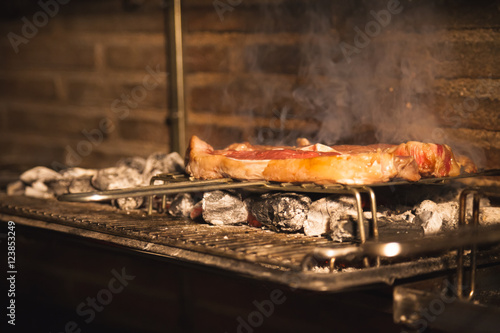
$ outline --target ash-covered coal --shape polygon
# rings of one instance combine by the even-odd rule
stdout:
[[[425,200],[415,207],[415,215],[418,220],[416,221],[420,222],[425,234],[432,234],[444,230],[456,227],[458,219],[458,202],[452,202],[454,201],[439,203],[429,200]]]
[[[191,213],[194,208],[195,202],[191,194],[185,193],[180,193],[175,196],[170,205],[168,211],[172,216],[181,217],[190,217]]]
[[[152,177],[162,173],[180,173],[184,172],[184,160],[179,154],[174,152],[169,154],[161,152],[157,152],[152,154],[146,159],[143,172],[142,170],[144,183],[149,185],[149,182]]]
[[[417,222],[421,224],[424,234],[432,234],[457,228],[459,216],[459,207],[458,198],[452,200],[437,202],[430,200],[425,200],[414,207],[415,214]],[[500,207],[495,207],[491,206],[490,200],[484,197],[480,199],[479,224],[482,225],[500,223]],[[472,214],[472,203],[473,197],[472,195],[467,198],[466,220],[470,221]]]
[[[273,230],[282,231],[297,231],[302,229],[307,217],[311,203],[311,199],[309,197],[297,194],[291,194],[274,193],[270,194],[265,194],[249,201],[250,210],[253,216],[262,224]]]
[[[116,167],[122,167],[122,166],[134,169],[138,171],[139,173],[143,174],[146,166],[146,159],[139,157],[130,157],[119,160],[118,163],[117,161]]]
[[[142,176],[137,169],[122,165],[123,166],[103,169],[99,170],[92,178],[91,183],[96,190],[109,190],[136,187],[143,184]],[[130,210],[139,208],[144,202],[144,197],[130,197],[128,198],[120,198],[112,201],[118,207],[125,210]]]
[[[352,229],[346,232],[343,228],[344,224],[338,226],[342,218],[347,219],[346,209],[351,209],[350,205],[346,205],[339,201],[338,201],[331,197],[325,197],[313,202],[310,207],[307,216],[307,218],[304,223],[304,233],[309,236],[317,236],[331,233],[335,229],[336,233],[340,233],[340,238],[352,236]]]
[[[92,184],[96,189],[101,190],[110,190],[115,189],[135,187],[143,184],[142,178],[140,173],[136,169],[125,166],[118,167],[113,167],[99,170],[93,178],[92,176]]]
[[[204,220],[209,223],[215,225],[223,225],[238,224],[246,222],[248,218],[248,213],[246,205],[242,199],[241,195],[237,193],[230,193],[226,191],[214,191],[210,192],[205,192],[202,201],[202,215]]]
[[[71,193],[82,193],[95,191],[95,189],[92,185],[92,177],[80,177],[82,178],[77,178],[72,180],[68,188],[68,192]]]
[[[23,173],[18,181],[7,185],[7,195],[23,195],[40,198],[50,199],[63,194],[90,192],[98,190],[108,190],[148,185],[152,176],[161,173],[184,172],[182,157],[176,152],[168,154],[164,153],[154,153],[146,159],[139,157],[126,158],[118,161],[115,167],[100,169],[68,168],[59,172],[42,166],[35,167]],[[121,198],[113,201],[115,205],[122,209],[133,209],[141,207],[145,201],[141,196],[134,198]]]

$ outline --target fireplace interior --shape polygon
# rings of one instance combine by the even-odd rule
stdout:
[[[61,332],[231,332],[375,331],[382,332],[495,332],[499,324],[500,287],[498,283],[500,203],[500,70],[496,60],[500,54],[500,3],[496,1],[405,1],[259,0],[237,1],[116,0],[22,1],[1,3],[0,80],[0,219],[4,236],[15,230],[15,297],[3,298],[4,309],[15,299],[15,327],[4,318],[2,324],[9,329]],[[447,144],[456,152],[469,156],[478,165],[478,173],[447,179],[427,179],[414,183],[397,180],[378,186],[356,186],[241,182],[230,179],[204,182],[187,177],[183,159],[188,138],[195,134],[219,149],[236,142],[270,145],[295,145],[297,137],[324,144],[396,144],[413,140]],[[0,239],[1,253],[7,253],[11,238]],[[1,290],[9,291],[13,284],[4,279]]]

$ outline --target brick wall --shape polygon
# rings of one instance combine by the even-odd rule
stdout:
[[[187,103],[189,114],[189,133],[200,135],[220,147],[237,140],[248,140],[259,143],[280,142],[292,144],[298,135],[328,143],[343,142],[347,143],[396,142],[413,139],[447,143],[470,155],[487,167],[500,167],[500,109],[500,68],[496,64],[500,43],[500,8],[496,1],[484,1],[480,4],[446,1],[401,2],[399,6],[393,1],[364,2],[314,1],[264,1],[245,1],[237,6],[223,0],[218,12],[210,2],[197,1],[197,6],[186,7],[185,14]],[[388,11],[388,5],[393,9],[389,22],[384,22],[382,10]],[[368,36],[368,42],[359,35],[358,30]]]
[[[218,1],[216,9],[213,1],[191,0],[183,2],[184,42],[188,135],[196,134],[218,147],[244,139],[256,143],[292,143],[298,135],[328,143],[368,143],[376,141],[395,142],[412,139],[449,143],[483,161],[486,167],[500,167],[500,68],[495,61],[500,53],[500,9],[497,1],[483,1],[474,4],[464,1],[403,1],[398,5],[392,1],[327,1],[275,0]],[[168,150],[167,105],[167,82],[163,8],[161,0],[127,1],[89,1],[73,0],[59,7],[59,12],[15,53],[7,37],[9,31],[21,35],[23,15],[30,20],[41,8],[28,0],[5,5],[1,26],[0,109],[0,165],[8,167],[60,164],[99,167],[113,164],[120,157],[134,155],[144,156],[156,150]],[[390,21],[384,15],[391,8]]]
[[[4,8],[1,26],[0,54],[1,60],[0,74],[1,128],[0,143],[2,150],[0,157],[0,167],[22,168],[34,165],[63,166],[102,167],[113,165],[120,157],[137,155],[146,156],[155,151],[164,151],[168,149],[168,133],[165,121],[167,114],[167,99],[164,18],[161,1],[148,1],[136,8],[126,2],[112,0],[102,1],[85,1],[73,0],[64,4],[57,2],[58,7],[50,7],[55,16],[45,15],[48,20],[44,24],[42,12],[48,13],[36,3],[1,4]],[[19,44],[15,38],[13,44],[7,35],[12,32],[24,39],[22,16],[32,23],[38,23],[37,33],[27,34],[28,38]]]

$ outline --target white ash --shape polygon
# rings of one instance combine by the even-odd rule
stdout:
[[[94,187],[99,190],[109,190],[127,188],[136,187],[142,185],[142,178],[140,173],[136,169],[125,166],[113,167],[99,170],[92,178],[91,182]],[[131,197],[127,198],[120,198],[112,201],[118,207],[125,210],[138,209],[144,202],[144,197]]]
[[[454,228],[456,226],[458,219],[458,203],[454,201],[451,201],[439,203],[429,200],[425,200],[415,207],[415,215],[419,222],[420,222],[425,234],[433,234],[442,230]]]
[[[332,201],[325,198],[323,198],[313,202],[310,206],[306,219],[303,226],[305,234],[309,236],[319,236],[328,233],[330,230],[330,221],[332,213],[331,214]]]
[[[67,193],[75,193],[90,192],[98,190],[107,190],[148,185],[151,177],[159,173],[184,172],[183,161],[178,153],[153,153],[146,159],[139,157],[132,157],[123,159],[116,163],[116,167],[101,169],[70,168],[57,172],[46,167],[40,166],[27,170],[21,175],[19,180],[7,185],[7,195],[23,195],[40,198],[49,199]],[[131,209],[138,208],[143,205],[144,198],[123,198],[112,201],[119,207],[123,209]]]
[[[149,184],[151,177],[155,176],[162,173],[173,173],[184,172],[184,160],[178,153],[174,152],[169,154],[161,152],[150,154],[146,160],[143,173],[142,171],[144,182],[145,184]]]
[[[116,167],[120,167],[124,166],[130,168],[136,169],[139,173],[143,174],[145,169],[146,163],[146,159],[139,157],[129,157],[120,160],[116,163]]]
[[[46,167],[38,166],[33,168],[26,171],[20,175],[20,180],[27,184],[31,184],[36,181],[47,181],[59,179],[63,179],[62,175],[55,171]]]
[[[117,207],[123,210],[132,210],[140,208],[143,205],[144,201],[144,197],[124,197],[126,198],[121,198],[113,200],[112,199],[112,204]]]
[[[75,167],[74,168],[70,168],[62,170],[59,172],[64,179],[68,179],[83,178],[93,177],[97,172],[99,170],[95,169],[87,169]]]
[[[482,225],[487,225],[496,224],[500,223],[500,207],[483,207],[480,209],[479,222]]]
[[[54,180],[46,181],[44,183],[47,187],[49,192],[53,194],[55,196],[59,196],[64,194],[69,193],[69,187],[70,185],[72,180],[68,178],[68,179],[63,178],[63,179]]]
[[[237,224],[246,222],[248,218],[248,213],[246,205],[239,194],[234,194],[224,191],[214,191],[210,192],[205,192],[202,201],[202,215],[204,220],[209,223],[215,225],[222,225]]]
[[[323,234],[330,234],[333,240],[340,242],[354,237],[354,224],[358,217],[355,207],[356,202],[355,198],[346,196],[336,197],[333,196],[320,199],[312,203],[309,210],[306,221],[304,223],[304,233],[309,236],[319,236]],[[364,212],[364,217],[371,218],[371,212]]]
[[[23,195],[25,191],[26,186],[25,183],[20,180],[18,180],[8,184],[6,190],[7,195],[13,196],[16,195]]]
[[[25,195],[28,196],[38,198],[46,199],[53,198],[54,196],[53,192],[49,191],[48,187],[46,186],[44,182],[40,180],[40,181],[33,182],[31,185],[26,187],[25,190]]]
[[[108,190],[135,187],[143,184],[142,183],[141,174],[135,169],[124,166],[119,167],[113,167],[99,170],[92,178],[91,182],[94,187],[99,190]]]
[[[416,216],[413,214],[411,210],[408,210],[404,212],[393,216],[392,217],[393,219],[406,222],[409,223],[414,223],[415,221]]]
[[[71,193],[82,193],[95,191],[95,189],[92,185],[91,181],[92,177],[80,177],[82,178],[78,178],[72,179],[70,184],[68,188],[68,192]]]
[[[172,216],[181,217],[189,217],[194,207],[195,202],[191,195],[187,193],[180,193],[175,196],[170,205],[168,211]]]
[[[268,193],[250,201],[250,208],[251,212],[260,223],[274,230],[285,231],[297,231],[302,229],[308,213],[311,202],[310,198],[306,196],[295,194]]]

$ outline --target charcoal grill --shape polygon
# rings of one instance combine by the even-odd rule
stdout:
[[[28,225],[40,223],[46,228],[62,228],[85,236],[103,232],[114,242],[142,251],[146,250],[158,254],[215,266],[260,278],[266,278],[280,283],[293,284],[294,288],[328,291],[335,291],[377,283],[392,283],[397,279],[458,267],[458,277],[462,283],[464,262],[463,247],[475,243],[500,241],[500,236],[495,229],[470,236],[470,230],[466,229],[436,239],[428,238],[423,244],[421,239],[379,241],[377,223],[377,208],[375,194],[371,187],[359,186],[269,183],[265,181],[234,181],[230,179],[200,180],[189,179],[184,175],[158,175],[151,180],[151,184],[162,183],[138,188],[60,195],[60,201],[51,203],[50,207],[45,207],[45,201],[22,197],[4,197],[0,208],[6,219],[10,216],[22,217]],[[152,210],[153,197],[162,196],[162,210],[165,211],[166,195],[175,193],[208,191],[221,189],[236,189],[255,192],[284,191],[330,194],[352,194],[357,200],[359,239],[349,243],[335,244],[327,239],[287,233],[278,233],[245,226],[210,226],[183,219],[168,218]],[[133,196],[150,196],[148,212],[137,211],[124,213],[107,206],[93,204],[87,202],[108,200]],[[335,261],[339,259],[353,261],[360,257],[364,259],[365,268],[341,274],[319,274],[311,268],[325,262],[333,268]],[[479,195],[498,195],[498,189],[484,189],[468,188],[461,193],[460,224],[465,224],[465,207],[467,194],[474,194],[474,219],[477,223]],[[369,237],[365,236],[360,193],[369,193],[372,217]],[[422,179],[418,184],[444,184],[470,175],[455,177]],[[472,257],[473,272],[478,262],[484,263],[484,255],[478,257],[474,249]],[[370,186],[397,186],[409,183],[403,180]],[[498,175],[499,170],[488,170],[473,176]],[[486,261],[497,260],[493,250],[487,252]],[[388,254],[387,250],[391,246],[399,247],[399,252]],[[461,248],[457,259],[450,251]],[[400,258],[419,258],[419,260],[404,260]],[[440,255],[423,257],[430,253]],[[373,259],[369,265],[367,258]],[[91,207],[91,213],[85,212]]]
[[[152,209],[152,199],[157,196],[161,197],[164,211],[167,195],[174,193],[208,191],[218,189],[236,189],[255,192],[284,191],[330,194],[351,194],[357,199],[358,225],[363,225],[363,211],[360,199],[361,193],[367,193],[370,197],[372,216],[376,217],[376,200],[373,188],[335,185],[321,186],[310,184],[280,184],[261,181],[243,182],[226,179],[203,181],[192,180],[183,175],[161,175],[152,179],[152,185],[139,188],[63,195],[59,199],[50,201],[26,197],[0,196],[0,220],[5,221],[13,220],[19,224],[77,235],[81,237],[101,241],[142,253],[196,265],[218,269],[249,278],[287,286],[293,290],[334,293],[385,286],[395,286],[409,279],[424,278],[430,274],[448,274],[456,270],[453,286],[460,285],[454,290],[464,304],[472,297],[481,280],[476,283],[476,272],[500,263],[500,227],[478,228],[479,198],[483,195],[500,197],[498,188],[465,188],[460,199],[460,229],[440,236],[420,238],[378,239],[376,219],[371,221],[370,236],[365,236],[362,228],[358,240],[337,244],[328,239],[289,233],[279,233],[247,226],[211,226],[189,220],[169,217]],[[408,307],[408,295],[420,294],[413,289],[395,289],[399,301],[395,302],[394,321],[403,324],[415,324],[419,317],[414,307]],[[89,201],[103,201],[130,196],[150,196],[149,210],[124,212],[110,206]],[[473,196],[473,223],[466,223],[465,206],[469,195]],[[423,179],[419,185],[438,186],[456,179]],[[397,181],[373,186],[401,186],[409,183]],[[497,175],[499,170],[489,170],[478,175]],[[464,249],[473,249],[470,254],[464,255]],[[481,245],[481,251],[477,251],[477,245]],[[473,309],[480,311],[480,306]]]

